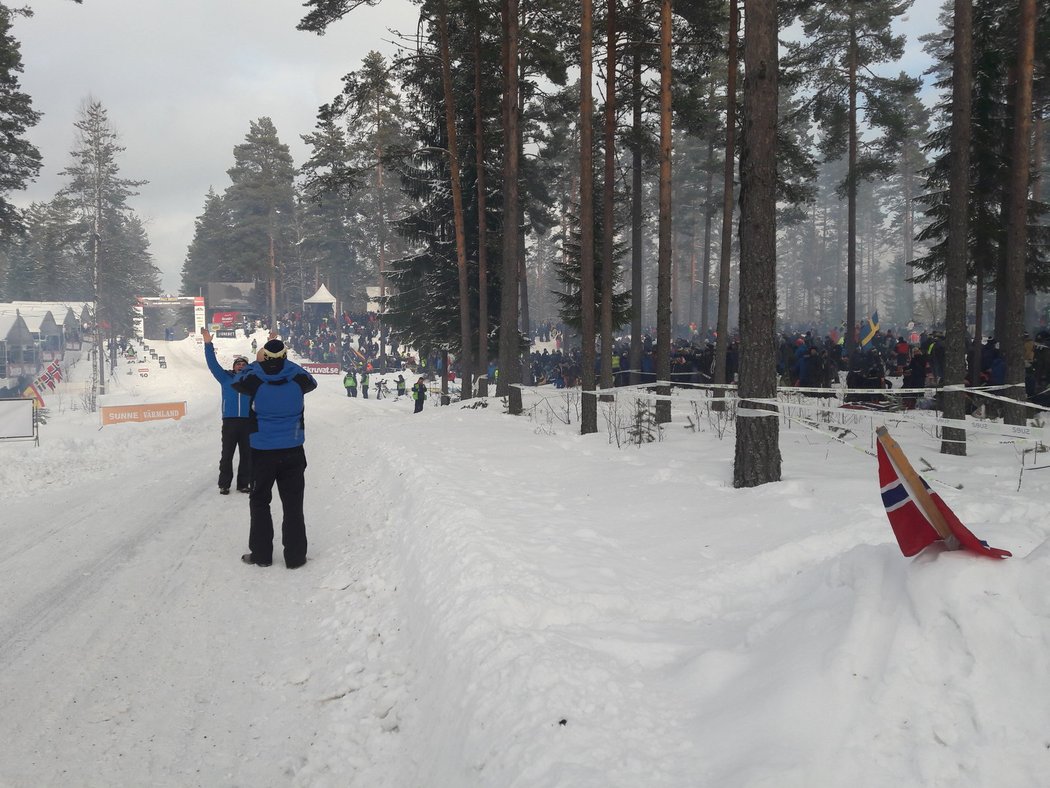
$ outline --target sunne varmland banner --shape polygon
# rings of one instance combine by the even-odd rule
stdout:
[[[167,403],[158,403],[115,406],[102,406],[101,411],[102,426],[130,422],[142,422],[156,420],[171,419],[178,420],[186,415],[186,402],[169,402]]]

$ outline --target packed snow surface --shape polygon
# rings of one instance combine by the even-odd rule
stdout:
[[[1050,462],[990,434],[971,440],[966,457],[940,456],[935,435],[910,423],[885,422],[917,467],[976,535],[1015,554],[1004,562],[931,548],[911,560],[900,555],[881,504],[869,419],[851,422],[843,440],[789,423],[780,434],[784,480],[752,489],[732,488],[733,429],[681,402],[656,441],[639,445],[628,440],[634,398],[601,407],[599,435],[579,436],[577,395],[547,388],[526,394],[527,415],[510,418],[496,397],[483,407],[439,406],[435,397],[415,416],[409,399],[347,399],[338,376],[322,376],[306,407],[308,565],[300,569],[260,568],[240,563],[249,536],[247,495],[218,496],[219,393],[196,339],[153,343],[169,366],[122,365],[110,383],[110,403],[187,402],[185,419],[105,426],[83,408],[87,361],[73,365],[48,403],[39,443],[0,443],[0,538],[0,786],[348,786],[405,788],[747,786],[1046,786],[1050,763],[1050,625],[1049,472],[1020,469]],[[215,340],[224,366],[249,346],[240,338]]]

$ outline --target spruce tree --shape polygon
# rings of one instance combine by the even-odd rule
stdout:
[[[188,295],[198,295],[210,282],[243,281],[244,272],[234,267],[230,247],[230,238],[232,227],[232,219],[222,196],[209,189],[202,214],[195,220],[195,233],[187,252],[187,256],[182,269],[182,293]]]
[[[622,236],[622,226],[616,225],[613,229],[612,263],[609,267],[612,286],[612,298],[606,301],[606,249],[603,241],[605,216],[603,212],[596,212],[594,216],[594,229],[590,239],[593,245],[594,285],[593,309],[595,325],[599,322],[602,306],[609,304],[613,332],[630,322],[631,316],[631,294],[629,290],[621,290],[622,270],[621,262],[628,248]],[[581,273],[582,237],[578,209],[570,212],[570,232],[565,240],[559,262],[555,264],[556,275],[563,288],[554,292],[559,308],[558,314],[562,321],[577,331],[582,331]],[[622,209],[623,195],[617,194],[617,209]],[[595,183],[600,182],[596,174],[593,179]]]
[[[18,76],[23,70],[19,43],[11,33],[12,17],[16,14],[32,15],[30,9],[14,10],[0,3],[0,127],[4,131],[0,137],[0,239],[7,239],[21,227],[18,212],[6,197],[12,192],[22,190],[38,175],[41,165],[41,154],[23,135],[40,120],[41,115],[32,109],[31,98],[21,90]]]
[[[280,283],[293,274],[289,264],[292,258],[291,249],[294,239],[294,164],[288,146],[281,142],[270,118],[263,117],[251,122],[244,142],[234,147],[234,165],[226,171],[232,181],[224,194],[224,202],[230,215],[230,271],[238,273],[236,281],[257,279],[267,283],[269,312],[272,329],[280,309],[290,307]]]

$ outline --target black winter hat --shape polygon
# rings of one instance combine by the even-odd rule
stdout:
[[[270,359],[285,358],[287,355],[287,348],[281,340],[277,339],[267,341],[263,348],[263,356],[264,360]]]

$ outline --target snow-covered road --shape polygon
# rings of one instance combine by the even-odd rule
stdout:
[[[381,633],[357,629],[391,617],[397,603],[375,595],[384,586],[370,582],[368,594],[355,592],[354,583],[369,580],[366,568],[390,557],[378,549],[370,520],[382,507],[357,493],[368,480],[368,467],[355,468],[356,479],[331,482],[337,471],[326,462],[310,465],[307,507],[312,559],[303,570],[247,567],[238,560],[247,542],[247,495],[217,495],[218,391],[191,342],[191,353],[169,350],[169,374],[154,372],[166,384],[135,380],[136,396],[188,398],[190,414],[181,424],[118,425],[56,447],[46,425],[43,447],[34,450],[68,466],[62,470],[38,455],[29,460],[50,465],[51,480],[35,482],[34,494],[4,500],[0,531],[0,694],[6,711],[0,715],[0,785],[245,785],[323,784],[334,760],[369,770],[386,742],[381,697],[390,687],[371,685],[386,672],[365,664],[382,650]],[[310,449],[339,456],[340,434],[323,426],[346,413],[335,386],[328,385],[308,400]],[[376,721],[347,736],[337,722],[348,715],[347,692],[365,689],[363,707]],[[344,784],[355,769],[343,766],[336,784]],[[350,648],[361,655],[348,671]],[[364,569],[345,562],[364,556]]]

